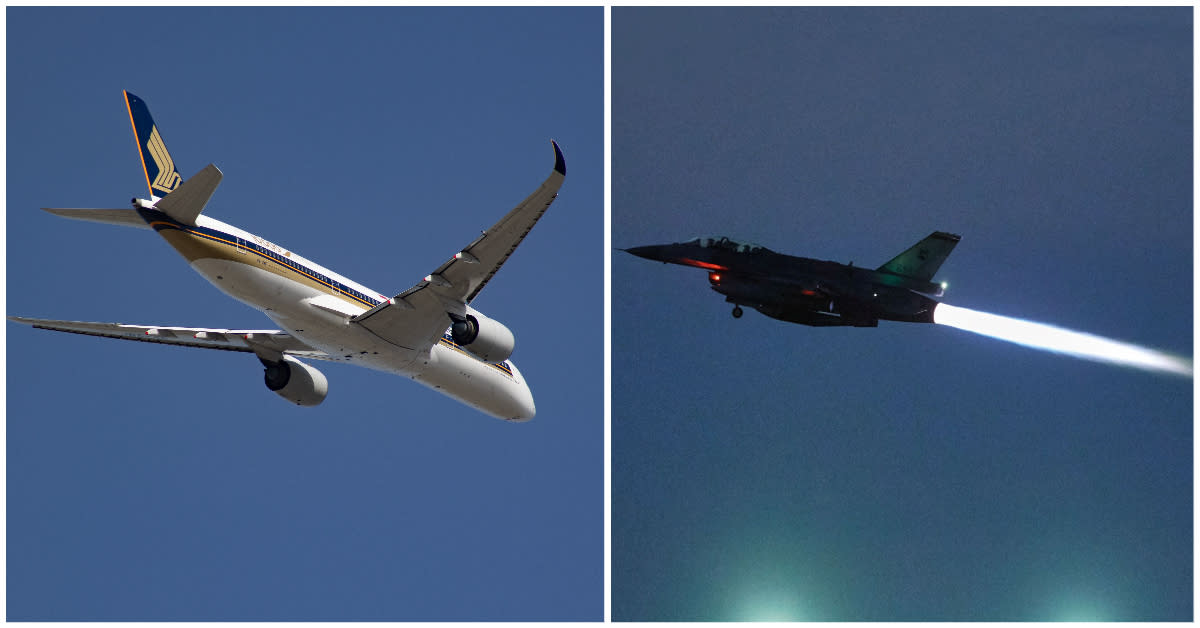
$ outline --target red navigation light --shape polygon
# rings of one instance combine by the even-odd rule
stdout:
[[[715,272],[709,272],[709,278],[710,282],[715,284],[720,282],[721,278],[720,274]]]
[[[726,270],[726,268],[720,265],[688,258],[680,258],[678,263],[688,265],[690,265],[711,270]]]

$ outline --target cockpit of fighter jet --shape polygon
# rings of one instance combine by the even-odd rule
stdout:
[[[701,237],[695,238],[684,243],[685,244],[696,244],[703,248],[717,248],[739,253],[763,251],[770,251],[764,247],[756,244],[739,242],[723,236],[719,237]]]

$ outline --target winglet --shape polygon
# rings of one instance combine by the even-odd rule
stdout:
[[[565,162],[562,152],[558,144],[552,139],[552,144],[555,151],[556,159],[554,170],[565,176],[566,173]]]

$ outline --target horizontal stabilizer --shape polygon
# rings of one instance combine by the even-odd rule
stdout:
[[[165,213],[172,218],[184,224],[195,225],[196,219],[203,210],[215,192],[223,177],[221,172],[214,164],[210,164],[197,174],[185,181],[177,188],[155,204],[155,208]]]
[[[149,229],[149,225],[138,213],[136,209],[87,209],[65,208],[41,208],[45,211],[63,217],[94,222],[112,224]]]

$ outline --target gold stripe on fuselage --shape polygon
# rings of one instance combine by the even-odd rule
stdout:
[[[222,237],[200,233],[166,221],[152,221],[150,227],[169,226],[157,232],[190,263],[198,260],[207,259],[236,262],[265,270],[283,278],[309,286],[324,293],[332,294],[355,306],[375,307],[376,303],[365,301],[309,274],[299,269],[290,267],[246,245],[239,245],[233,237],[226,234]]]
[[[474,355],[457,344],[443,336],[439,338],[439,343],[446,347],[457,351],[475,360],[482,362],[512,378],[512,373],[510,369],[503,365],[485,361]]]

